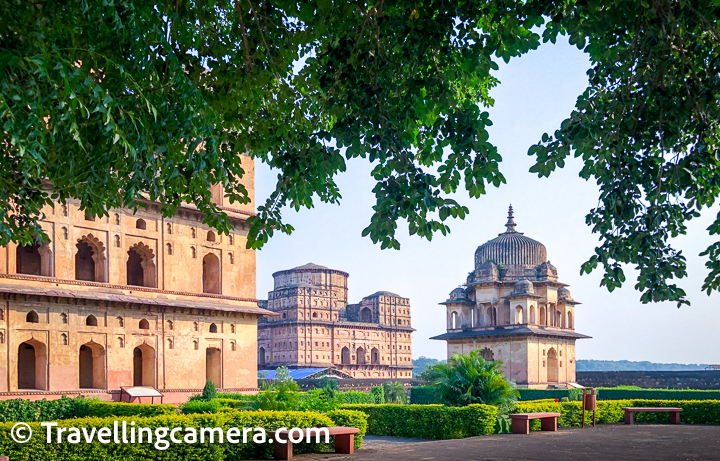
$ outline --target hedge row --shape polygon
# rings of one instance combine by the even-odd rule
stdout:
[[[495,432],[498,411],[496,407],[485,405],[472,405],[464,407],[448,407],[440,405],[416,405],[377,404],[373,405],[343,405],[344,409],[356,410],[367,414],[367,433],[374,435],[406,437],[428,439],[450,439],[491,434]]]
[[[663,389],[624,389],[600,388],[598,391],[598,400],[654,399],[663,400],[720,400],[720,390],[685,390]],[[571,398],[570,394],[577,391],[565,389],[518,389],[520,396],[520,400],[525,401],[548,399],[561,399],[565,397]],[[415,392],[417,388],[413,388],[411,392]],[[433,389],[428,387],[419,389]]]
[[[177,413],[177,408],[172,405],[135,404],[115,402],[107,402],[82,398],[69,398],[64,396],[55,400],[36,400],[16,399],[0,401],[0,422],[30,422],[53,421],[85,417],[131,416],[150,417]]]
[[[416,387],[412,387],[410,390],[410,404],[416,404],[420,405],[431,404],[435,403],[435,388],[431,386],[420,386]]]
[[[92,443],[45,442],[46,430],[37,423],[29,423],[34,432],[31,440],[24,444],[18,444],[10,438],[11,423],[1,423],[0,428],[0,452],[14,461],[27,461],[45,459],[56,461],[114,461],[119,459],[166,460],[221,461],[228,459],[261,459],[272,457],[272,443],[256,444],[250,440],[247,444],[242,443],[242,435],[239,444],[199,442],[178,444],[170,442],[166,450],[158,450],[154,443],[132,444],[100,443],[97,439]],[[262,427],[268,430],[274,430],[281,427],[350,426],[361,427],[361,433],[356,442],[358,449],[362,441],[365,417],[364,413],[349,411],[338,411],[323,415],[311,412],[262,412],[233,411],[216,414],[196,415],[168,415],[149,418],[133,418],[124,420],[135,422],[135,427],[157,428],[184,428],[219,427],[225,430],[231,427],[243,428],[248,427]],[[63,427],[98,428],[112,428],[114,421],[123,419],[113,418],[83,418],[70,421],[60,421],[58,425]],[[332,448],[324,444],[302,443],[295,446],[296,453],[327,451]],[[170,441],[170,437],[165,435],[165,440]],[[184,437],[184,430],[179,436]]]
[[[623,407],[678,407],[683,409],[680,422],[690,424],[720,424],[720,400],[663,400],[629,399],[627,400],[608,400],[598,401],[597,422],[602,424],[622,422],[624,417]],[[539,401],[518,402],[514,412],[519,413],[542,412],[559,412],[562,416],[558,418],[558,427],[580,426],[582,418],[582,402],[557,402],[549,400]],[[670,419],[669,413],[635,413],[634,418],[636,422],[669,423]],[[531,429],[539,429],[540,421],[532,421]],[[592,419],[592,412],[586,412],[586,423],[590,423]]]

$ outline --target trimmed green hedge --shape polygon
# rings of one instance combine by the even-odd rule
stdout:
[[[720,400],[697,400],[693,401],[681,400],[661,400],[629,399],[627,400],[608,400],[598,401],[597,422],[602,424],[622,422],[624,417],[623,407],[678,407],[683,409],[680,422],[690,424],[709,424],[716,425],[720,424]],[[582,418],[582,402],[557,402],[545,400],[541,401],[518,402],[514,411],[516,413],[543,412],[558,412],[562,414],[558,419],[558,427],[580,426]],[[670,417],[669,413],[635,413],[634,418],[636,422],[669,423]],[[540,420],[532,420],[530,429],[537,430],[540,426]],[[586,423],[590,423],[592,412],[586,412]]]
[[[141,417],[149,417],[165,415],[173,415],[178,413],[177,407],[170,404],[144,404],[98,401],[90,401],[88,405],[88,411],[85,417],[96,417],[100,418],[113,416],[120,417],[136,416]]]
[[[633,399],[656,400],[720,400],[720,390],[688,390],[666,389],[623,389],[603,388],[598,390],[599,398],[603,400],[620,400]]]
[[[410,390],[410,404],[416,404],[423,405],[436,403],[435,400],[435,388],[430,386],[420,386],[416,387],[412,387]]]
[[[16,399],[0,401],[0,422],[35,422],[64,420],[73,418],[118,416],[116,417],[131,416],[149,417],[164,415],[177,414],[177,409],[174,405],[144,404],[99,401],[92,399],[63,397],[55,400],[39,400],[35,401],[23,399]]]
[[[352,391],[343,391],[337,392],[335,398],[339,404],[375,404],[376,402],[375,396],[371,393],[364,392],[351,390]]]
[[[663,400],[720,400],[720,390],[686,390],[664,389],[630,389],[600,388],[598,391],[598,400],[652,399]],[[566,389],[518,389],[521,401],[529,401],[547,399],[556,399],[560,400],[564,397],[570,397],[572,390]],[[423,389],[432,389],[430,388],[420,388]]]
[[[354,427],[358,428],[360,432],[355,435],[355,448],[358,449],[361,447],[364,435],[366,434],[367,428],[367,422],[368,416],[364,413],[360,411],[346,410],[334,410],[326,413],[326,415],[334,422],[334,426],[341,427]]]
[[[406,437],[428,439],[450,439],[491,434],[495,432],[498,411],[496,407],[485,405],[472,405],[464,407],[450,407],[439,405],[416,405],[376,404],[374,405],[344,405],[344,409],[360,411],[368,415],[367,424],[367,434],[376,435]]]
[[[167,449],[159,450],[151,443],[135,444],[103,444],[96,440],[92,443],[68,443],[66,431],[64,443],[45,443],[46,430],[37,423],[29,423],[34,432],[31,441],[20,445],[10,438],[11,423],[1,423],[0,428],[0,452],[14,461],[31,461],[45,459],[56,461],[114,461],[120,459],[131,459],[161,461],[191,459],[195,461],[223,461],[229,459],[261,459],[272,457],[272,444],[242,443],[242,434],[238,444],[226,443],[170,443]],[[85,418],[57,422],[60,427],[112,428],[115,420],[135,421],[135,427],[149,427],[153,429],[160,427],[181,428],[220,427],[226,430],[231,427],[240,428],[241,435],[243,427],[262,427],[272,431],[281,428],[349,425],[353,424],[361,426],[364,421],[364,413],[344,411],[326,415],[310,412],[271,412],[231,411],[217,414],[189,415],[167,415],[150,418]],[[324,444],[302,443],[295,446],[295,453],[328,451],[331,447]],[[180,438],[186,434],[181,431]]]

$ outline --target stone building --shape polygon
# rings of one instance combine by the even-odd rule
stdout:
[[[246,218],[254,213],[254,203],[242,205],[224,203],[222,190],[216,186],[212,199],[227,212],[235,230],[228,236],[220,235],[202,223],[203,216],[193,205],[182,206],[173,217],[163,218],[159,203],[147,202],[136,214],[127,209],[113,209],[104,217],[86,216],[75,201],[45,206],[42,226],[50,242],[25,246],[10,245],[0,249],[0,293],[5,301],[0,310],[0,341],[7,353],[0,354],[0,399],[22,395],[31,398],[52,398],[60,394],[90,394],[105,399],[119,399],[120,387],[151,386],[165,393],[165,402],[178,402],[201,390],[208,378],[221,388],[252,392],[256,387],[257,318],[270,312],[258,308],[255,296],[255,252],[245,248],[247,232]],[[252,159],[243,157],[244,184],[252,193],[254,184]]]
[[[430,339],[446,340],[448,358],[456,353],[465,354],[478,349],[487,360],[503,360],[505,376],[520,387],[538,388],[561,387],[576,381],[575,346],[576,339],[589,337],[575,332],[575,308],[579,303],[573,299],[566,285],[558,281],[558,271],[547,259],[546,246],[516,231],[511,205],[505,232],[477,248],[475,255],[475,269],[468,276],[465,284],[451,292],[449,297],[443,304],[446,308],[448,332]]]
[[[270,292],[266,305],[269,310],[280,315],[261,319],[258,328],[258,363],[260,368],[276,368],[280,366],[291,368],[310,368],[333,367],[355,378],[389,378],[410,379],[412,374],[411,335],[412,331],[409,300],[393,293],[380,291],[364,298],[357,304],[347,304],[347,273],[312,264],[274,273],[274,290]]]

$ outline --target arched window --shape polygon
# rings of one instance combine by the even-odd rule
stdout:
[[[61,313],[60,317],[61,319],[61,323],[66,324],[68,323],[68,317],[66,313]]]
[[[377,348],[372,348],[371,353],[371,363],[374,364],[378,364],[380,363],[379,352]]]
[[[540,317],[539,321],[540,325],[547,325],[546,318],[546,308],[543,306],[541,306],[539,310],[540,316]]]
[[[450,324],[451,329],[457,329],[459,326],[458,320],[458,316],[457,312],[453,311],[451,314],[451,326]]]
[[[53,268],[52,251],[47,243],[40,244],[34,243],[30,245],[18,245],[16,249],[16,273],[20,274],[42,276],[52,276],[53,272]]]
[[[574,329],[573,319],[573,315],[571,311],[568,311],[567,316],[567,328],[572,329]]]
[[[363,322],[368,323],[372,322],[372,311],[368,308],[366,307],[361,310],[360,315],[360,321]]]
[[[312,316],[313,318],[317,318],[317,312],[313,312]]]
[[[86,326],[98,326],[98,322],[96,317],[94,315],[90,315],[87,317],[85,322]]]
[[[357,364],[364,364],[366,363],[365,350],[364,348],[360,347],[356,349]]]
[[[62,208],[62,212],[63,216],[67,217],[68,215],[68,210],[67,205],[64,204],[60,207]]]
[[[231,341],[230,343],[230,347],[231,351],[236,351],[236,343],[235,341]]]
[[[77,251],[75,255],[75,279],[85,281],[106,282],[105,267],[106,260],[105,249],[103,242],[91,234],[89,234],[79,239],[76,245]]]
[[[208,293],[221,294],[221,289],[220,264],[218,257],[215,254],[209,253],[203,259],[203,293]]]
[[[194,331],[199,331],[199,326],[198,322],[193,322]]]
[[[168,255],[172,255],[173,253],[172,245],[169,243],[167,243],[166,246],[166,250]]]
[[[518,305],[515,309],[516,313],[515,318],[516,322],[514,323],[519,324],[523,324],[524,322],[523,307]]]
[[[114,239],[115,241],[115,246],[119,248],[120,246],[121,248],[121,239],[119,235],[115,235]]]
[[[116,318],[117,326],[120,327],[124,327],[124,321],[123,317],[119,316]]]
[[[557,354],[554,348],[550,348],[547,355],[547,378],[548,382],[558,382],[559,370],[558,363]]]
[[[348,348],[347,347],[343,347],[341,351],[341,363],[344,364],[350,364],[350,352]]]
[[[172,234],[172,225],[171,223],[167,223],[166,226],[167,234]]]
[[[147,319],[141,319],[139,323],[139,329],[148,330],[150,329],[150,325]]]
[[[190,230],[191,232],[191,236],[192,238],[196,238],[196,230],[195,228],[191,228]]]
[[[167,341],[167,345],[168,349],[173,349],[174,344],[172,339],[168,339]]]
[[[234,257],[233,253],[228,253],[229,262],[230,264],[234,264]]]
[[[536,324],[536,317],[535,306],[530,306],[530,316],[529,323],[534,324]]]
[[[69,343],[68,335],[66,333],[62,333],[64,334],[61,334],[61,341],[62,345],[68,345]]]
[[[193,342],[194,350],[199,350],[199,342],[198,340],[194,340]]]
[[[135,286],[156,287],[156,268],[152,249],[141,242],[132,246],[128,251],[127,270],[127,284]]]
[[[79,388],[84,389],[105,389],[105,352],[103,346],[93,341],[90,341],[80,347],[79,356]]]
[[[167,323],[167,329],[169,330],[173,330],[174,325],[172,320],[168,320]]]
[[[18,348],[17,364],[18,370],[18,389],[24,389],[46,390],[47,385],[47,346],[34,338],[20,344]]]
[[[33,310],[26,315],[26,322],[31,323],[39,323],[39,316],[37,312]]]
[[[63,239],[67,240],[69,238],[68,235],[68,231],[67,227],[62,227],[62,231]]]
[[[136,227],[137,229],[146,230],[147,226],[147,225],[146,221],[140,218],[136,222]]]
[[[215,323],[211,323],[209,327],[209,332],[212,333],[217,333],[218,329],[216,324]]]
[[[120,225],[120,217],[118,213],[114,214],[114,221],[115,225]]]
[[[207,234],[207,241],[212,242],[216,242],[216,236],[214,232],[212,231],[208,231]]]
[[[234,324],[232,324],[230,325],[231,333],[235,333],[236,332],[236,328]]]
[[[196,258],[197,256],[197,252],[195,248],[196,247],[191,247],[191,256],[192,258]]]
[[[228,237],[228,244],[232,246],[233,244],[234,246],[234,237],[231,233]]]
[[[120,337],[118,337],[117,340],[117,345],[119,348],[123,348],[125,347],[124,338]]]

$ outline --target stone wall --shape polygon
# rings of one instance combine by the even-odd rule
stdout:
[[[584,386],[592,387],[638,386],[642,388],[696,389],[720,389],[720,371],[599,371],[595,372],[577,372],[578,383]]]

